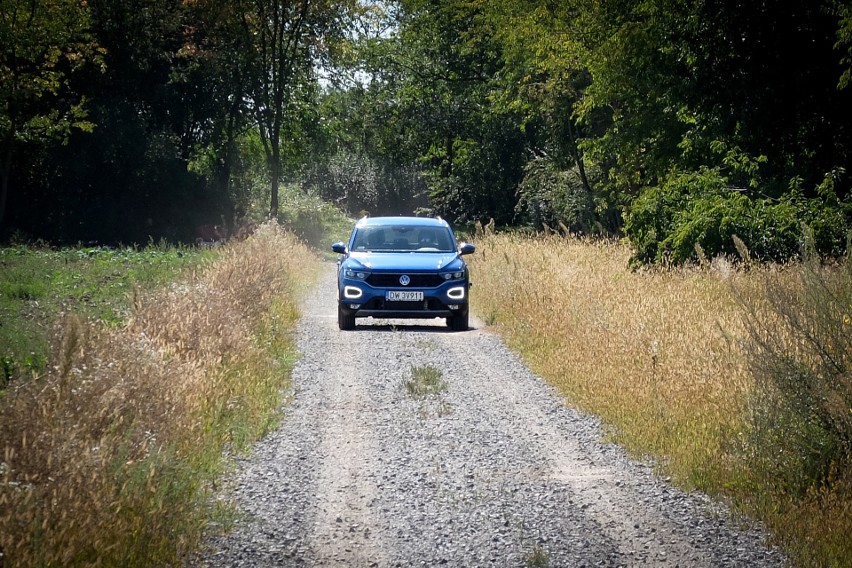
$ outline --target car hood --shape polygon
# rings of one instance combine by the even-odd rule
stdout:
[[[459,258],[458,253],[437,253],[415,252],[394,253],[354,252],[349,255],[347,262],[357,266],[379,271],[432,271],[446,267]]]

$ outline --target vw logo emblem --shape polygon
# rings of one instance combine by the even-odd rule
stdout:
[[[411,280],[409,276],[407,275],[402,275],[399,280],[399,281],[402,286],[407,286],[409,285]]]

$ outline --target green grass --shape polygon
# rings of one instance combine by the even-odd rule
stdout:
[[[405,387],[408,394],[411,398],[418,399],[442,393],[447,389],[447,383],[440,370],[432,366],[427,365],[420,367],[412,367],[411,372],[411,377],[405,381]]]
[[[526,565],[530,568],[546,568],[550,566],[550,561],[548,553],[539,545],[535,545],[534,550],[527,556]]]
[[[57,319],[71,312],[115,327],[125,322],[131,311],[134,294],[175,280],[215,256],[215,251],[204,251],[186,247],[150,246],[143,249],[79,248],[49,249],[18,246],[0,249],[0,373],[0,388],[19,378],[41,373],[47,364],[48,338]]]

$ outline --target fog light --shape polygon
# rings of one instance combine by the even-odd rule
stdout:
[[[350,309],[355,310],[360,309],[361,305],[359,304],[350,304]]]
[[[361,297],[363,293],[361,289],[353,286],[345,286],[344,291],[344,297],[348,299],[357,299]]]
[[[464,299],[465,295],[465,287],[455,287],[448,290],[447,295],[450,298],[454,300],[460,300]]]
[[[452,304],[447,306],[450,310],[458,310],[460,306],[456,304]]]

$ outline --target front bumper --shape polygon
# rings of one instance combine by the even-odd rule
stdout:
[[[421,319],[456,316],[464,313],[467,309],[469,283],[465,280],[455,280],[446,282],[435,288],[411,287],[402,287],[384,288],[374,287],[364,281],[344,278],[340,282],[338,300],[343,310],[358,317]],[[413,292],[423,292],[423,300],[415,301],[389,301],[386,296],[388,291]]]

